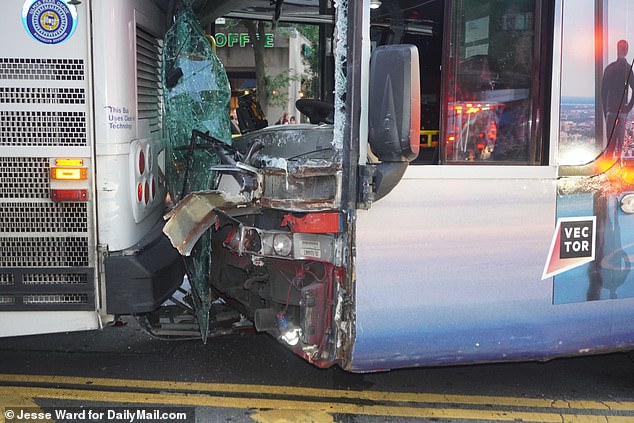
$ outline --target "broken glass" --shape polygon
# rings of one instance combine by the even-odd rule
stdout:
[[[192,130],[198,130],[228,144],[231,140],[229,107],[231,92],[228,79],[223,66],[213,50],[210,41],[198,21],[190,5],[184,2],[177,14],[175,22],[166,34],[163,53],[162,80],[164,88],[165,116],[167,139],[166,158],[167,185],[172,199],[176,202],[189,192],[212,189],[215,175],[211,167],[220,162],[217,156],[211,149],[194,148]],[[187,274],[192,286],[192,296],[203,341],[206,341],[211,303],[210,289],[207,282],[211,254],[208,236],[203,236],[185,260]]]
[[[335,29],[335,100],[334,108],[335,112],[335,120],[333,143],[334,147],[338,149],[342,149],[346,122],[345,107],[345,96],[347,80],[346,74],[347,41],[347,16],[348,4],[347,0],[335,0],[335,7],[337,14]]]

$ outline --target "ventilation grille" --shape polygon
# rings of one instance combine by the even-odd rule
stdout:
[[[0,198],[31,198],[46,199],[50,198],[49,185],[49,178],[50,168],[48,159],[44,158],[20,158],[0,157]]]
[[[55,310],[95,310],[95,292],[93,283],[94,277],[94,271],[90,268],[79,269],[75,268],[42,269],[27,268],[0,269],[0,280],[10,280],[12,284],[0,285],[0,311]]]
[[[160,78],[161,70],[162,42],[140,27],[136,27],[136,41],[137,89],[138,96],[137,101],[138,119],[144,119],[148,121],[152,132],[160,130],[162,115],[162,95]]]
[[[32,155],[55,156],[57,152],[89,148],[87,104],[89,100],[86,86],[87,70],[83,59],[0,57],[0,151],[6,151],[10,157],[0,157],[0,311],[69,310],[95,310],[95,302],[95,248],[92,239],[91,202],[52,202],[50,196],[50,157],[23,157]],[[31,147],[24,154],[13,147]]]
[[[86,132],[86,117],[84,112],[55,112],[33,111],[0,111],[0,145],[11,146],[87,146]]]
[[[25,58],[0,58],[0,79],[17,80],[36,80],[71,81],[84,80],[85,68],[83,59],[47,59]]]
[[[88,283],[88,275],[81,273],[55,274],[26,273],[23,277],[23,284],[28,285],[84,285]]]
[[[31,294],[23,296],[23,305],[49,305],[72,304],[88,304],[88,294]]]
[[[15,302],[15,297],[12,295],[0,295],[0,307],[9,305],[13,305]]]
[[[0,237],[0,267],[80,267],[89,265],[88,237],[64,237],[56,238],[52,237],[30,238],[14,238]]]
[[[0,232],[24,233],[45,232],[59,233],[63,232],[88,233],[87,210],[87,203],[83,202],[79,203],[62,202],[58,203],[12,203],[0,203],[0,216],[2,216],[2,224],[0,227]]]
[[[17,104],[57,104],[62,105],[81,104],[85,104],[85,91],[81,88],[48,88],[0,87],[0,103]]]
[[[13,274],[4,273],[0,273],[0,285],[9,286],[7,285],[12,285],[15,283]]]

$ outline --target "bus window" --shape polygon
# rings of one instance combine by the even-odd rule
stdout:
[[[549,56],[540,52],[540,25],[544,22],[539,0],[506,1],[500,0],[452,0],[450,13],[451,21],[450,40],[445,45],[448,50],[445,56],[447,72],[444,76],[444,151],[441,155],[446,163],[463,163],[474,162],[520,164],[530,165],[541,164],[543,150],[540,124],[544,120],[539,116],[544,88],[535,76],[540,68],[540,61],[548,61]]]
[[[632,117],[627,113],[632,95],[632,81],[626,81],[627,67],[631,64],[634,39],[634,29],[630,24],[634,10],[631,2],[624,0],[579,0],[572,3],[564,2],[563,17],[561,100],[559,120],[559,137],[558,160],[560,165],[576,166],[590,164],[605,151],[604,161],[592,171],[598,173],[612,166],[617,158],[626,163],[634,159],[634,143],[632,139]],[[625,55],[619,60],[626,69],[620,72],[621,79],[613,79],[614,73],[607,71],[608,66],[616,66],[620,54]],[[625,41],[625,49],[619,52],[618,46],[621,41]],[[621,114],[618,110],[618,102],[622,102]]]
[[[539,74],[550,75],[551,50],[548,44],[552,35],[552,2],[541,0],[431,0],[412,5],[407,1],[384,1],[380,7],[371,11],[371,38],[373,46],[402,43],[415,45],[419,50],[421,83],[421,140],[419,157],[410,164],[463,164],[470,163],[493,164],[538,165],[546,163],[546,139],[542,136],[548,114],[545,109],[550,82],[548,78],[538,78]]]
[[[439,146],[441,99],[441,70],[443,46],[445,0],[432,0],[413,3],[400,0],[382,2],[381,6],[371,10],[371,31],[370,35],[373,47],[388,44],[411,44],[417,47],[420,59],[420,88],[421,128],[420,149],[419,156],[410,164],[436,164],[439,160],[438,150]]]

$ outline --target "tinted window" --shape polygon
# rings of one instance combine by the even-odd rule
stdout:
[[[541,68],[539,60],[548,60],[548,56],[536,54],[539,50],[538,25],[541,21],[540,10],[536,0],[453,0],[452,5],[451,41],[448,45],[448,63],[445,81],[444,160],[448,163],[463,163],[475,162],[523,164],[540,164],[542,152],[541,130],[537,125],[543,99],[543,82],[550,78],[550,73],[540,80],[536,75]]]

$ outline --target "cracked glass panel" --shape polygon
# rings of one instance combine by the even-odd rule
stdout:
[[[346,122],[345,113],[345,94],[347,81],[345,72],[347,52],[347,0],[335,0],[335,6],[337,17],[335,27],[335,47],[334,51],[335,55],[335,121],[333,143],[334,147],[338,149],[343,149],[343,135]]]
[[[175,22],[166,35],[163,59],[162,79],[165,87],[166,127],[168,136],[167,151],[167,184],[172,198],[175,202],[188,192],[213,189],[214,173],[210,168],[220,161],[213,151],[208,149],[190,148],[192,130],[196,129],[228,144],[231,140],[229,109],[231,91],[224,67],[212,49],[211,44],[189,5],[183,5],[176,18]],[[187,274],[193,289],[193,299],[202,337],[206,340],[211,299],[207,278],[211,254],[209,235],[201,238],[185,261]]]

